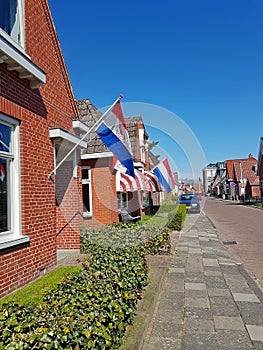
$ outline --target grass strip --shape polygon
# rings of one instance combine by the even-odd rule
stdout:
[[[8,295],[0,300],[0,307],[5,303],[10,301],[15,302],[21,305],[27,304],[28,302],[41,303],[44,295],[50,290],[56,287],[57,284],[60,283],[64,276],[79,270],[81,269],[81,266],[61,266],[37,280],[18,290]]]

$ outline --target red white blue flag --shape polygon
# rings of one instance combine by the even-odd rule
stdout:
[[[175,184],[174,178],[167,158],[166,158],[156,166],[153,170],[154,173],[157,177],[164,188],[164,190],[168,193],[174,188]]]
[[[121,163],[127,170],[126,171],[127,174],[135,177],[133,159],[130,142],[128,134],[127,126],[122,110],[121,105],[119,99],[113,107],[111,111],[102,121],[97,128],[96,132],[105,145],[108,147],[113,154]]]

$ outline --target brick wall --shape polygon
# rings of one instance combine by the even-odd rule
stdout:
[[[25,34],[26,52],[37,65],[47,73],[47,83],[36,90],[31,89],[27,80],[19,78],[16,72],[8,71],[4,63],[0,64],[0,112],[20,121],[21,196],[22,234],[30,237],[30,245],[0,252],[1,277],[0,297],[22,286],[50,270],[56,265],[56,257],[57,241],[60,249],[79,249],[79,214],[81,193],[71,192],[77,188],[81,191],[78,179],[73,179],[65,193],[65,199],[71,199],[70,203],[65,210],[56,205],[55,184],[48,180],[48,175],[54,167],[54,159],[53,146],[49,136],[49,128],[59,127],[72,132],[72,117],[77,118],[77,111],[73,95],[52,21],[46,0],[37,1],[31,0],[25,0]]]
[[[93,213],[92,218],[84,218],[83,221],[86,224],[92,227],[96,227],[105,224],[109,224],[119,222],[118,213],[118,203],[116,189],[116,178],[114,172],[112,168],[112,158],[106,158],[104,159],[99,159],[87,161],[88,160],[82,161],[82,165],[87,165],[91,166],[92,192],[92,211]]]

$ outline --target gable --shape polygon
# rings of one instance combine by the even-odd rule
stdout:
[[[62,52],[56,32],[50,10],[47,0],[35,1],[24,0],[25,26],[25,51],[46,74],[49,87],[52,87],[52,91],[45,85],[41,87],[41,96],[45,98],[46,100],[55,102],[56,106],[68,112],[66,113],[76,118],[78,113],[72,88],[64,60]]]

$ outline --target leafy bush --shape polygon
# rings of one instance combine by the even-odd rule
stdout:
[[[138,299],[141,298],[143,288],[148,284],[148,267],[145,259],[146,254],[164,254],[170,252],[170,239],[169,230],[161,227],[146,225],[122,224],[106,226],[93,230],[83,226],[81,230],[81,239],[82,251],[91,254],[81,269],[65,277],[63,281],[45,295],[41,304],[28,303],[22,306],[12,302],[4,303],[0,311],[0,349],[66,349],[70,350],[87,349],[95,349],[114,350],[120,347],[127,325],[132,323]]]
[[[147,240],[145,244],[147,253],[153,255],[160,255],[167,254],[171,253],[171,251],[170,230],[168,228],[162,229],[164,228],[154,226],[150,227],[148,225],[148,235]]]
[[[181,204],[174,209],[174,210],[169,213],[168,217],[168,221],[167,226],[172,229],[179,231],[182,229],[184,221],[185,221],[186,213],[187,213],[186,206],[185,204]]]
[[[91,349],[118,349],[127,325],[132,322],[137,301],[148,281],[148,270],[144,252],[138,247],[113,248],[105,247],[98,247],[91,257],[90,261],[85,263],[81,270],[69,276],[55,289],[49,292],[44,298],[44,303],[40,305],[28,304],[21,307],[12,303],[4,304],[0,313],[0,349]]]
[[[136,224],[106,225],[99,228],[93,229],[86,226],[82,226],[81,231],[81,251],[86,254],[91,253],[99,246],[116,247],[140,247],[141,250],[148,254],[154,255],[159,254],[165,254],[170,253],[171,249],[169,230],[165,227],[153,225],[150,219],[149,223],[141,224],[140,223]],[[168,221],[165,218],[165,223]]]

